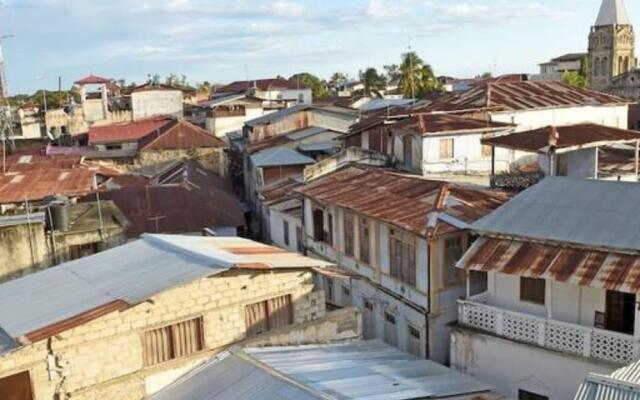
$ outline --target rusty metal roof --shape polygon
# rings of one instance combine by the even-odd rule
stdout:
[[[565,126],[549,126],[533,130],[515,133],[483,139],[482,143],[495,146],[531,152],[547,153],[551,150],[560,149],[591,147],[640,140],[640,132],[588,123]]]
[[[60,195],[74,197],[88,193],[96,188],[95,172],[85,169],[78,168],[72,169],[62,169],[52,168],[50,169],[41,169],[23,172],[10,172],[4,175],[0,175],[0,204],[19,203],[27,200],[31,201],[40,200],[49,195]]]
[[[558,245],[488,237],[478,238],[459,262],[457,267],[481,271],[493,271],[508,274],[534,278],[542,278],[579,285],[631,293],[640,293],[640,255],[623,254],[614,252],[574,248]]]
[[[179,120],[164,131],[160,132],[159,136],[151,135],[142,139],[140,144],[141,150],[162,150],[183,149],[206,148],[215,148],[226,147],[226,144],[220,139],[214,136],[205,130],[184,120]]]
[[[113,124],[104,126],[95,126],[90,128],[89,133],[89,144],[92,145],[103,143],[126,142],[136,142],[149,135],[155,133],[159,134],[163,132],[167,129],[169,125],[175,122],[173,118],[159,117],[157,118],[152,118],[139,121]]]
[[[513,126],[508,124],[475,119],[448,114],[434,114],[421,113],[411,116],[396,123],[389,129],[396,134],[412,134],[416,133],[424,135],[443,133],[478,131],[484,131],[505,130]]]
[[[319,203],[339,206],[388,223],[421,236],[435,236],[467,228],[472,223],[498,207],[510,197],[504,192],[425,179],[414,175],[404,174],[391,170],[360,166],[352,166],[314,181],[296,191]]]
[[[433,111],[442,111],[447,112],[486,109],[496,112],[579,106],[623,105],[630,102],[622,98],[588,89],[583,89],[570,86],[560,82],[552,81],[521,81],[519,82],[489,82],[475,87],[465,92],[444,97],[433,102],[427,109]]]

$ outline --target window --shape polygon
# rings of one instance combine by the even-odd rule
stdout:
[[[290,245],[289,228],[289,222],[287,221],[283,221],[283,227],[284,243],[287,247],[288,246]]]
[[[344,216],[344,253],[348,256],[354,257],[354,216],[346,214]]]
[[[302,103],[300,104],[304,103],[304,94],[300,93],[298,96],[298,103]]]
[[[369,264],[370,262],[370,231],[369,222],[364,219],[360,219],[360,230],[359,245],[360,255],[359,259],[363,262]]]
[[[452,238],[446,239],[444,244],[445,248],[445,273],[446,281],[444,282],[447,286],[459,284],[462,281],[463,271],[455,266],[458,260],[462,257],[463,251],[462,237]]]
[[[328,228],[326,234],[326,242],[332,247],[334,242],[333,237],[333,215],[329,212],[327,215],[327,222],[328,222],[327,226]]]
[[[302,228],[300,227],[296,227],[295,231],[296,239],[296,245],[297,251],[301,253],[305,250],[303,249],[302,232]]]
[[[541,305],[545,305],[545,289],[546,283],[544,279],[540,279],[532,278],[520,277],[520,300],[523,301]]]
[[[439,158],[442,159],[450,159],[454,158],[454,139],[450,138],[448,139],[440,139],[439,142]]]
[[[320,242],[324,240],[324,213],[321,209],[317,209],[313,211],[313,233],[314,241]]]
[[[333,282],[331,278],[325,277],[324,278],[324,286],[325,296],[327,301],[332,302],[334,301],[333,286]]]
[[[87,243],[89,244],[73,245],[69,246],[69,260],[74,260],[95,254],[99,252],[99,243]]]
[[[390,242],[390,270],[391,276],[401,281],[415,287],[416,283],[415,247],[413,241],[396,237],[391,237]]]
[[[469,270],[469,277],[470,295],[473,296],[484,293],[488,290],[488,273],[485,271],[479,271]]]
[[[7,400],[33,400],[33,395],[29,372],[27,371],[21,373],[1,378],[0,379],[0,399]]]
[[[351,295],[351,290],[345,286],[342,286],[342,295],[345,297],[350,297]]]
[[[159,328],[145,332],[143,338],[144,345],[143,352],[143,357],[145,366],[151,366],[163,363],[173,359],[181,358],[200,351],[204,349],[203,321],[201,317],[190,320]]]
[[[481,153],[482,158],[490,158],[492,155],[492,146],[490,145],[482,144]]]
[[[290,294],[245,306],[245,312],[246,330],[248,336],[257,335],[292,324],[293,320],[293,313]]]
[[[550,399],[547,396],[543,396],[535,393],[520,389],[518,392],[518,400],[546,400]]]

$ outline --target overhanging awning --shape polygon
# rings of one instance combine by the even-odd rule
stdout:
[[[488,237],[483,237],[476,240],[457,265],[460,268],[479,271],[494,271],[507,274],[535,278],[543,278],[578,285],[630,293],[640,293],[640,255],[627,254],[538,243]]]

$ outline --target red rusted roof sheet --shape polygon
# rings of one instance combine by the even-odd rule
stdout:
[[[630,102],[622,98],[588,89],[583,89],[570,86],[560,82],[552,81],[532,81],[510,82],[491,82],[480,85],[462,93],[446,96],[433,102],[427,109],[433,111],[441,111],[448,112],[487,109],[493,111],[514,111],[558,107],[611,105],[618,104],[622,105]]]
[[[74,83],[78,85],[97,84],[107,84],[111,83],[111,80],[109,79],[94,75],[90,75],[85,77],[74,82]]]
[[[448,114],[436,114],[420,113],[411,116],[396,123],[390,128],[392,132],[399,134],[412,134],[416,133],[425,135],[449,132],[480,131],[484,131],[506,129],[512,126],[508,124],[464,117]]]
[[[606,126],[588,123],[565,126],[549,126],[529,131],[519,132],[506,135],[483,139],[484,144],[531,152],[547,152],[551,149],[560,149],[578,146],[599,145],[610,143],[627,142],[629,141],[640,140],[640,133],[636,131],[614,128]]]
[[[74,197],[89,193],[96,188],[95,172],[83,168],[69,169],[63,169],[51,168],[49,169],[41,169],[22,172],[11,172],[5,175],[0,175],[0,204],[6,204],[23,202],[27,200],[31,201],[40,200],[49,195],[60,195]]]
[[[141,150],[163,150],[184,149],[207,148],[220,148],[226,146],[225,142],[209,133],[205,130],[184,120],[181,120],[167,129],[156,138],[154,134],[149,138],[145,138],[141,140]]]
[[[459,230],[454,224],[438,219],[436,226],[429,226],[429,216],[433,213],[442,213],[464,224],[471,223],[500,206],[508,199],[509,195],[503,192],[451,184],[446,182],[423,179],[417,176],[402,174],[395,171],[359,166],[353,166],[314,181],[296,191],[318,203],[335,205],[383,221],[421,236],[435,236]]]
[[[115,124],[105,126],[91,127],[89,133],[89,144],[92,145],[104,143],[109,143],[132,142],[139,141],[147,136],[155,133],[159,135],[172,124],[176,121],[170,118],[152,118],[139,121]]]
[[[550,279],[560,282],[630,293],[640,293],[640,254],[629,254],[558,246],[554,245],[488,237],[482,237],[477,240],[458,263],[458,267],[479,271],[492,271],[525,277]]]

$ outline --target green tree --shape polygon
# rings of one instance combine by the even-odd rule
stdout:
[[[342,72],[334,72],[329,80],[329,84],[332,85],[336,85],[340,84],[344,82],[348,79],[346,74]]]
[[[364,71],[360,71],[360,80],[364,87],[363,92],[364,95],[370,97],[382,97],[382,92],[386,89],[387,81],[385,76],[381,74],[374,68],[368,68]]]
[[[493,78],[493,74],[491,72],[487,71],[487,72],[482,73],[480,77],[483,79],[488,79]]]
[[[202,93],[211,94],[212,88],[212,86],[210,82],[208,81],[204,81],[200,83],[198,83],[196,88],[198,93]]]
[[[423,60],[417,55],[414,51],[403,54],[402,61],[399,67],[401,74],[401,80],[400,85],[405,96],[411,98],[419,98],[431,93],[442,91],[442,85],[437,78],[432,68],[429,64],[425,64]]]
[[[580,70],[576,71],[565,71],[562,76],[562,82],[568,85],[580,88],[586,88],[589,84],[589,77],[590,73],[589,68],[589,62],[587,56],[581,60]]]
[[[387,78],[389,82],[393,82],[398,81],[402,78],[402,73],[398,64],[390,64],[383,67],[386,73]]]
[[[327,83],[316,76],[307,72],[303,72],[294,75],[289,78],[289,81],[297,85],[301,86],[305,86],[311,88],[313,96],[316,99],[323,98],[328,96]]]

